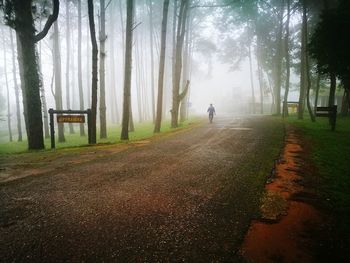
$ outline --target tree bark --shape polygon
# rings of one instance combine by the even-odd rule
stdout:
[[[125,31],[123,15],[122,1],[118,1],[119,3],[119,11],[120,23],[122,35],[122,50],[124,55],[123,58],[123,64],[122,64],[125,70]],[[124,74],[126,73],[124,72],[123,72]]]
[[[162,20],[161,37],[160,59],[159,65],[158,84],[158,88],[157,107],[155,123],[154,133],[159,133],[161,128],[162,113],[163,97],[164,75],[165,60],[166,42],[167,28],[168,14],[169,0],[164,0],[163,7],[163,16]]]
[[[336,83],[336,74],[332,72],[330,74],[330,80],[331,80],[329,96],[328,106],[330,107],[335,105],[335,99]]]
[[[111,93],[110,100],[111,108],[110,106],[111,116],[112,122],[115,123],[119,124],[119,119],[120,121],[119,115],[118,104],[116,88],[117,88],[116,79],[116,74],[117,70],[115,66],[115,52],[114,54],[115,47],[114,38],[115,30],[114,23],[115,25],[114,16],[115,12],[114,8],[111,8],[109,14],[110,25],[109,29],[110,33],[109,41],[110,45],[110,81]],[[114,7],[113,3],[110,4]]]
[[[16,41],[17,53],[17,57],[19,69],[20,81],[20,85],[22,93],[23,113],[25,124],[25,126],[26,134],[30,133],[28,131],[29,124],[28,126],[27,107],[27,100],[25,94],[25,87],[24,68],[23,55],[22,48],[20,42],[19,34],[16,30]]]
[[[48,113],[46,99],[45,91],[44,82],[41,76],[42,74],[40,73],[39,78],[40,76],[40,91],[42,106],[42,111],[44,123],[44,134],[45,138],[50,138],[49,123],[48,117]],[[40,41],[39,46],[39,58],[38,56],[39,62],[38,60],[39,68],[39,72],[41,72],[42,69],[42,44]],[[41,19],[40,21],[40,29],[41,27]]]
[[[62,79],[61,72],[61,60],[60,53],[59,36],[58,25],[57,20],[54,24],[53,48],[53,64],[55,75],[55,102],[56,108],[57,110],[61,110],[63,109],[62,104],[62,88],[61,77]],[[64,132],[64,127],[63,123],[58,123],[58,142],[63,142],[65,141]]]
[[[179,14],[178,22],[177,26],[176,49],[175,71],[175,75],[173,81],[173,97],[171,115],[171,127],[175,129],[178,125],[179,105],[181,101],[179,93],[180,91],[180,85],[182,66],[182,55],[184,39],[186,26],[186,22],[189,5],[189,0],[181,0],[181,4]]]
[[[287,0],[287,17],[286,24],[285,43],[285,49],[286,69],[286,75],[285,90],[283,102],[283,111],[282,113],[284,117],[287,117],[289,115],[288,110],[288,103],[287,105],[289,91],[290,85],[290,61],[289,46],[290,30],[289,26],[290,22],[290,0]]]
[[[121,136],[121,140],[129,140],[129,123],[131,104],[131,85],[132,63],[132,53],[133,31],[133,24],[134,0],[128,0],[127,3],[127,12],[126,27],[125,50],[125,60],[124,79],[123,112],[122,127]]]
[[[145,108],[142,109],[142,103],[141,86],[145,83],[142,83],[141,76],[141,72],[142,62],[140,52],[139,53],[140,48],[139,47],[140,41],[138,38],[137,40],[138,36],[137,34],[135,37],[135,43],[136,41],[135,48],[135,72],[136,78],[135,76],[136,90],[136,95],[138,108],[138,112],[139,122],[142,123],[143,121],[143,113],[145,110]]]
[[[4,30],[3,28],[1,29],[3,41],[3,46],[4,64],[4,68],[5,82],[6,88],[7,106],[7,120],[8,124],[9,140],[11,143],[13,140],[12,130],[11,123],[11,113],[10,98],[9,85],[8,81],[7,66],[7,57],[6,50],[5,37]]]
[[[39,38],[34,35],[35,31],[32,13],[32,0],[26,0],[24,1],[14,1],[15,24],[15,28],[18,35],[19,55],[23,66],[22,71],[24,83],[24,105],[26,114],[27,124],[28,149],[32,150],[37,149],[44,149],[43,131],[43,127],[40,94],[40,80],[38,72],[38,67],[37,56],[35,47],[35,43],[46,35],[41,34]],[[59,6],[59,0],[54,0],[54,10],[58,10]],[[56,20],[57,16],[53,16],[52,19]],[[26,53],[21,51],[26,50]]]
[[[17,123],[18,141],[21,142],[22,140],[22,133],[21,114],[20,110],[19,93],[19,89],[17,79],[16,67],[15,56],[14,43],[13,38],[12,29],[9,29],[10,33],[11,48],[12,54],[12,69],[14,85],[15,94],[16,106],[16,113]]]
[[[282,69],[283,39],[282,41],[283,33],[283,21],[284,1],[281,1],[280,5],[279,16],[279,27],[277,35],[277,48],[275,62],[275,70],[274,87],[275,109],[275,113],[278,115],[282,114],[281,113],[281,91],[282,73]]]
[[[130,99],[129,108],[129,132],[134,132],[135,130],[133,118],[132,108],[131,104],[131,100]]]
[[[300,93],[299,97],[298,114],[298,119],[303,119],[305,102],[306,86],[306,73],[305,58],[306,48],[305,33],[307,29],[306,20],[304,16],[306,17],[306,12],[304,9],[305,3],[303,0],[303,16],[302,22],[301,43],[301,49],[300,70]]]
[[[153,40],[153,5],[152,0],[149,0],[149,22],[150,30],[149,34],[150,40],[150,46],[151,66],[151,89],[152,113],[152,118],[153,124],[155,121],[155,94],[154,90],[155,90],[154,71],[154,59]]]
[[[66,0],[66,73],[65,71],[66,75],[66,103],[67,109],[71,109],[70,94],[70,70],[69,66],[70,62],[70,17],[69,3],[69,0]],[[68,123],[70,135],[74,133],[73,124],[74,123]]]
[[[87,107],[91,107],[91,80],[92,74],[91,69],[92,59],[91,52],[90,52],[92,47],[91,46],[91,39],[89,23],[89,19],[87,19],[86,30],[87,28],[86,35],[86,75],[84,76],[86,79],[87,84],[86,85],[87,89],[83,91],[86,92],[86,96],[84,96],[86,100]]]
[[[79,102],[80,110],[84,110],[84,97],[82,83],[82,24],[81,5],[81,0],[78,0],[78,80],[79,98]],[[85,136],[85,132],[84,125],[83,123],[80,123],[80,136]]]
[[[98,55],[98,49],[95,30],[94,15],[94,11],[93,0],[88,0],[88,12],[89,22],[90,34],[92,46],[92,74],[91,97],[91,125],[90,129],[91,135],[91,142],[92,144],[96,144],[96,127],[97,105],[97,85],[98,79],[97,75]]]
[[[250,43],[248,49],[249,49],[248,53],[249,51],[249,60],[250,76],[251,87],[252,97],[252,113],[254,114],[256,113],[255,104],[255,93],[254,86],[253,75],[252,62],[251,49],[251,45]]]
[[[316,91],[314,103],[314,110],[316,113],[316,108],[318,104],[318,99],[319,95],[320,85],[321,74],[318,73],[317,77],[316,86]]]
[[[182,85],[182,86],[183,91],[186,87],[187,81],[189,80],[190,76],[189,68],[190,58],[190,50],[189,52],[191,42],[190,39],[190,16],[190,10],[188,13],[187,23],[186,28],[187,28],[185,36],[185,44],[183,58],[184,64],[183,62]],[[184,122],[185,121],[187,117],[188,105],[188,92],[182,101],[181,100],[180,111],[180,122]]]
[[[263,75],[261,63],[261,50],[259,39],[258,37],[257,46],[257,56],[258,74],[259,87],[260,93],[260,114],[263,114],[264,112],[264,100],[263,83]]]
[[[178,19],[177,14],[178,8],[178,0],[173,0],[173,10],[172,29],[172,50],[171,69],[171,79],[173,84],[175,80],[175,72],[176,52],[176,27]],[[171,91],[166,89],[167,90],[165,90],[167,98],[172,97]],[[164,111],[166,108],[166,100],[163,101],[163,105]],[[167,112],[164,112],[164,116],[166,113]]]
[[[313,111],[310,104],[310,99],[311,81],[310,76],[309,61],[309,57],[307,45],[308,41],[307,19],[306,6],[305,0],[304,0],[303,9],[303,20],[306,20],[302,23],[305,24],[305,29],[303,30],[305,35],[304,38],[306,48],[305,49],[305,55],[304,53],[305,59],[305,70],[307,85],[307,106],[309,114],[310,117],[312,122],[315,122],[315,117],[313,113]]]
[[[107,133],[106,112],[105,90],[105,42],[107,38],[105,30],[105,2],[104,0],[100,0],[100,32],[99,36],[100,48],[100,66],[99,70],[100,80],[99,85],[100,83],[100,138],[107,138]]]
[[[341,111],[341,115],[343,116],[347,116],[349,111],[349,98],[350,98],[349,94],[349,90],[344,87],[344,92],[342,100]]]

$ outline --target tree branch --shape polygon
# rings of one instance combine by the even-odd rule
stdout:
[[[132,31],[134,31],[138,26],[142,24],[142,22],[137,23],[134,27],[133,25]]]
[[[34,36],[34,41],[37,42],[43,39],[47,34],[49,30],[52,25],[57,19],[59,12],[59,0],[53,0],[53,14],[51,14],[48,18],[44,27],[43,30]]]
[[[110,0],[105,7],[105,10],[107,10],[107,9],[110,4],[112,0]]]
[[[184,89],[181,93],[180,95],[179,93],[179,101],[182,101],[185,97],[188,91],[190,82],[191,81],[187,80],[186,85]]]

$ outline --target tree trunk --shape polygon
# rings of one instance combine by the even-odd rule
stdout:
[[[248,48],[249,50],[249,60],[250,76],[251,87],[252,97],[252,107],[251,109],[253,114],[257,113],[256,112],[255,107],[255,93],[254,88],[253,75],[252,62],[251,49],[251,45],[250,43]]]
[[[122,50],[124,55],[123,58],[123,64],[122,64],[125,70],[125,29],[124,25],[123,12],[122,1],[118,1],[119,3],[119,11],[120,23],[122,35]],[[126,73],[124,72],[123,72],[124,74]]]
[[[309,58],[307,45],[308,41],[307,19],[306,6],[305,0],[304,0],[303,5],[303,21],[304,19],[303,24],[305,24],[305,28],[303,31],[305,35],[304,37],[305,45],[305,55],[304,53],[305,59],[305,70],[307,85],[307,106],[310,118],[311,118],[312,122],[315,122],[315,117],[313,113],[313,111],[310,104],[310,98],[311,82],[310,75],[309,62]]]
[[[39,62],[39,68],[40,76],[39,74],[40,80],[40,91],[42,106],[42,111],[44,123],[44,134],[45,138],[50,138],[49,123],[48,117],[48,113],[46,99],[44,83],[43,79],[41,78],[42,74],[41,72],[42,68],[42,45],[40,41],[39,46],[39,58],[38,56]],[[40,19],[40,29],[42,28],[41,21]]]
[[[142,83],[141,78],[141,69],[142,63],[140,54],[139,49],[140,49],[139,46],[140,41],[139,41],[137,34],[135,37],[135,43],[136,41],[135,48],[135,71],[136,79],[135,77],[136,87],[136,95],[138,108],[138,112],[139,122],[142,123],[143,119],[143,115],[142,113],[146,110],[144,109],[146,108],[142,109],[142,105],[141,86],[145,83]]]
[[[126,28],[125,51],[125,58],[124,81],[123,112],[122,127],[121,136],[121,140],[129,140],[129,123],[131,104],[131,85],[132,63],[132,53],[133,31],[133,24],[134,0],[128,0],[127,3],[127,11]]]
[[[2,27],[1,31],[2,33],[3,45],[4,63],[4,65],[5,85],[6,85],[7,104],[7,120],[8,124],[9,140],[11,143],[13,140],[11,123],[11,112],[10,97],[9,86],[8,82],[7,67],[7,59],[6,50],[5,37],[4,30]]]
[[[176,27],[178,19],[177,10],[178,12],[178,0],[173,0],[173,11],[172,30],[172,50],[171,69],[171,79],[173,84],[175,80],[175,72],[176,52]],[[170,91],[170,89],[165,89],[165,96],[166,94],[167,98],[172,97],[172,95]],[[165,99],[163,102],[163,107],[165,111],[167,102]],[[164,115],[167,113],[164,111]],[[164,89],[166,87],[165,85]]]
[[[26,109],[24,111],[27,118],[27,125],[28,149],[31,150],[40,149],[44,149],[43,130],[42,114],[41,109],[40,92],[39,88],[40,82],[39,78],[37,60],[35,46],[34,42],[25,34],[19,33],[19,39],[21,50],[26,50],[26,52],[22,52],[23,64],[23,75],[25,83],[24,84],[25,89],[24,93]],[[30,16],[31,20],[28,19],[29,25],[33,26],[32,20],[31,11],[30,14],[26,14],[26,16]]]
[[[316,108],[318,104],[318,100],[320,87],[320,82],[321,76],[319,73],[317,76],[316,87],[316,91],[314,103],[314,110],[316,113]]]
[[[69,67],[70,61],[70,18],[69,1],[67,0],[66,0],[66,73],[65,71],[66,75],[66,103],[67,109],[71,109],[70,94],[70,71]],[[73,134],[74,133],[73,124],[74,123],[69,123],[69,130],[70,134]]]
[[[349,111],[349,98],[350,98],[349,94],[349,90],[344,87],[344,92],[342,100],[341,111],[341,115],[343,116],[347,116]]]
[[[271,97],[272,101],[270,110],[271,114],[272,114],[275,107],[275,98],[274,89],[273,91],[271,76],[267,73],[265,72],[267,77],[268,83],[268,87],[271,94]]]
[[[98,55],[98,49],[95,30],[94,15],[94,11],[93,0],[88,0],[88,12],[89,22],[90,34],[92,46],[92,76],[91,99],[91,131],[90,129],[91,135],[91,142],[92,144],[96,144],[96,127],[97,105],[97,85],[98,79],[97,75]]]
[[[59,36],[58,25],[57,20],[54,24],[53,48],[53,64],[55,75],[55,100],[56,110],[61,110],[63,109],[62,104],[62,93],[61,72],[61,60],[60,53]],[[58,142],[63,142],[65,141],[64,132],[64,127],[63,123],[58,123]]]
[[[25,86],[24,69],[24,65],[22,47],[20,43],[19,31],[18,33],[16,30],[16,41],[17,53],[17,57],[19,69],[20,81],[20,85],[22,93],[23,113],[25,123],[25,127],[26,133],[27,135],[29,133],[28,129],[29,125],[28,126],[27,107],[27,100],[25,94]]]
[[[115,47],[114,38],[115,30],[114,23],[115,25],[114,16],[115,12],[114,8],[111,8],[109,14],[110,25],[109,29],[110,33],[109,41],[110,45],[110,85],[111,91],[110,102],[111,108],[110,106],[111,116],[112,122],[115,123],[119,124],[119,114],[116,87],[117,89],[116,80],[116,74],[117,70],[115,66],[115,52],[114,54]],[[113,3],[110,4],[114,7]]]
[[[329,96],[328,106],[330,107],[335,105],[335,99],[336,83],[336,77],[335,73],[331,72],[330,74],[330,78],[331,82]]]
[[[285,49],[286,69],[286,77],[285,90],[283,104],[283,113],[282,113],[284,117],[288,116],[288,103],[287,105],[289,91],[290,83],[290,61],[289,46],[290,30],[289,26],[290,20],[290,0],[287,0],[287,17],[286,24],[285,43]]]
[[[186,84],[190,77],[189,66],[190,54],[189,50],[190,46],[190,33],[189,35],[190,29],[190,13],[188,13],[187,23],[186,28],[187,28],[185,38],[185,47],[183,57],[184,64],[183,62],[182,85],[182,90],[184,90],[186,86]],[[188,105],[188,92],[182,101],[181,100],[180,113],[180,122],[184,122],[185,121],[187,117]]]
[[[155,90],[154,71],[154,64],[153,37],[153,5],[152,0],[149,0],[149,22],[150,30],[149,34],[150,40],[150,46],[151,66],[151,93],[152,99],[151,97],[152,105],[152,118],[153,124],[155,121],[155,94],[154,90]]]
[[[173,0],[173,11],[172,36],[172,73],[172,77],[174,82],[175,76],[175,70],[176,52],[176,32],[177,18],[177,14],[178,4],[177,6],[178,0]]]
[[[129,132],[134,132],[135,130],[133,118],[133,116],[131,102],[130,100],[129,107]]]
[[[99,85],[100,83],[100,138],[107,138],[107,134],[106,113],[105,90],[105,42],[107,38],[105,31],[105,2],[104,0],[100,0],[100,32],[99,36],[100,46],[100,66],[99,70],[100,80]]]
[[[21,142],[22,140],[22,133],[21,114],[20,110],[19,93],[19,89],[17,79],[16,67],[15,56],[14,44],[13,40],[12,29],[9,29],[10,33],[10,39],[12,55],[12,69],[14,85],[15,94],[16,106],[16,113],[17,123],[18,141]]]
[[[16,31],[18,35],[18,42],[19,48],[18,53],[20,57],[19,63],[22,63],[22,71],[24,83],[23,82],[24,91],[23,95],[24,99],[24,111],[26,114],[26,118],[28,143],[28,147],[30,150],[39,149],[44,149],[43,129],[40,94],[40,81],[38,71],[38,66],[35,45],[35,43],[45,36],[40,31],[40,38],[37,38],[34,34],[35,31],[31,5],[32,1],[28,0],[24,1],[15,1],[14,10],[16,19],[15,24]],[[52,19],[57,20],[57,16]],[[59,5],[58,1],[54,4]],[[22,52],[24,50],[27,52]]]
[[[168,14],[169,0],[164,0],[163,9],[162,27],[161,30],[161,38],[160,59],[159,66],[158,83],[158,87],[157,108],[156,115],[154,133],[159,133],[160,132],[162,116],[163,93],[164,77],[165,58],[166,44],[167,26]]]
[[[193,17],[191,20],[191,24],[189,25],[190,37],[189,35],[190,41],[189,39],[188,62],[188,79],[190,80],[192,79],[192,75],[193,57],[193,41],[194,37],[193,24]],[[190,87],[185,98],[187,102],[186,103],[186,119],[188,119],[189,113],[190,101],[190,97],[191,93],[190,92]],[[187,85],[187,82],[186,83]]]
[[[275,109],[275,113],[279,115],[281,114],[281,89],[282,73],[282,69],[283,39],[282,41],[283,33],[283,19],[284,1],[281,1],[280,5],[279,16],[279,26],[276,43],[277,41],[277,48],[275,62],[275,70],[274,87]]]
[[[300,93],[299,97],[298,114],[298,119],[303,119],[305,102],[306,86],[306,71],[305,58],[306,48],[305,34],[307,27],[306,23],[306,19],[303,17],[307,15],[306,14],[304,10],[305,8],[303,7],[302,31],[301,34],[301,49],[300,70]],[[304,0],[303,2],[303,6],[306,6],[305,5]]]
[[[91,107],[91,80],[92,76],[91,67],[92,59],[91,52],[90,52],[92,47],[91,46],[91,40],[89,24],[89,19],[85,20],[87,21],[86,30],[87,28],[86,37],[86,75],[84,76],[86,79],[87,84],[86,85],[87,88],[84,91],[86,92],[86,96],[85,96],[87,107]]]
[[[261,57],[260,44],[258,40],[257,52],[257,56],[258,74],[259,87],[260,93],[260,114],[263,114],[264,112],[264,100],[263,83],[263,74],[261,64]]]
[[[142,36],[140,45],[141,49],[141,65],[140,63],[141,69],[140,74],[141,79],[141,83],[143,83],[142,87],[141,85],[142,95],[143,93],[142,97],[144,112],[143,110],[144,115],[144,119],[147,120],[151,119],[150,115],[148,98],[147,93],[148,95],[147,91],[146,87],[147,87],[146,72],[147,71],[146,68],[147,66],[145,62],[145,48],[143,47],[144,41],[142,40],[146,38],[143,37]]]
[[[179,92],[180,90],[180,85],[182,66],[182,57],[183,45],[185,33],[186,22],[189,5],[189,0],[182,0],[181,3],[177,27],[176,48],[175,72],[175,74],[173,81],[173,98],[171,114],[171,127],[175,129],[178,125],[179,105],[181,101]]]
[[[79,102],[80,110],[84,110],[84,97],[82,83],[82,24],[81,5],[81,0],[78,0],[78,82],[79,98]],[[80,136],[85,136],[85,132],[84,125],[83,123],[80,123]]]

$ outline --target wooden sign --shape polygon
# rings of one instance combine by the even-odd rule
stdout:
[[[57,118],[57,122],[60,123],[85,123],[85,116],[83,115],[58,115]]]

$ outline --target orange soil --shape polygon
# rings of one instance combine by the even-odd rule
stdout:
[[[285,201],[286,205],[285,211],[280,211],[273,223],[267,223],[262,220],[253,222],[245,238],[241,251],[244,258],[249,262],[313,262],[312,248],[316,245],[311,233],[323,223],[322,214],[312,206],[303,202],[291,200],[292,195],[298,193],[310,190],[299,184],[301,177],[299,168],[302,166],[302,155],[303,149],[299,140],[294,131],[289,131],[281,162],[276,165],[276,177],[272,184],[266,184],[267,196],[276,196]],[[271,207],[276,211],[276,205],[269,203],[262,206],[262,216],[264,220],[264,209]]]

